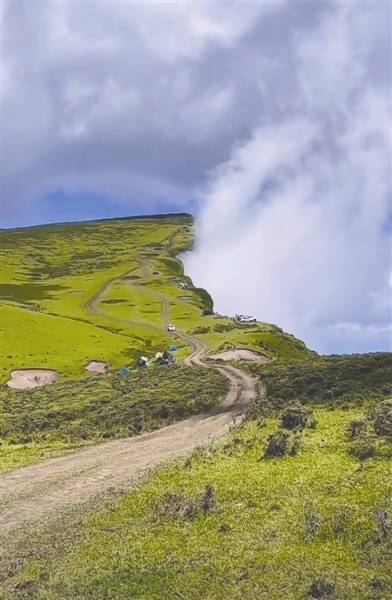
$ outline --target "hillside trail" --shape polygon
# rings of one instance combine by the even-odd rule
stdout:
[[[222,403],[206,414],[197,415],[169,426],[137,436],[108,442],[76,451],[69,455],[51,459],[4,474],[0,483],[1,531],[3,535],[15,532],[18,528],[54,513],[84,503],[102,493],[128,488],[142,476],[173,459],[190,453],[197,447],[215,442],[227,434],[246,404],[256,397],[257,384],[255,379],[237,367],[204,362],[208,347],[195,337],[185,332],[178,331],[174,334],[192,347],[192,353],[183,362],[188,366],[196,365],[217,370],[229,381],[229,390]],[[99,299],[114,282],[115,278],[108,281],[87,304],[91,311],[98,311]],[[167,325],[170,299],[163,299],[162,317]]]

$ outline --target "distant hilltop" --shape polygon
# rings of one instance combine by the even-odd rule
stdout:
[[[68,221],[48,223],[44,223],[32,225],[6,228],[0,228],[0,232],[11,231],[44,227],[57,226],[62,226],[80,224],[97,223],[101,222],[120,221],[147,220],[152,219],[157,220],[161,220],[173,218],[185,218],[190,220],[193,224],[194,218],[192,214],[184,212],[179,212],[177,213],[161,213],[145,215],[124,216],[105,218],[90,219],[84,220]]]

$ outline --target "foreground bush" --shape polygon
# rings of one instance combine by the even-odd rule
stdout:
[[[335,585],[331,582],[325,579],[316,579],[311,585],[309,590],[309,594],[311,598],[321,599],[328,598],[332,597],[335,593]]]
[[[272,434],[267,438],[267,442],[264,454],[267,458],[290,456],[298,454],[300,447],[300,440],[298,436],[290,432],[282,430],[278,430],[276,433]]]
[[[354,443],[350,446],[350,451],[352,455],[361,460],[364,460],[375,457],[377,454],[377,450],[374,439],[370,434],[363,433],[357,437]]]
[[[388,399],[380,404],[375,411],[373,423],[374,430],[376,435],[385,437],[388,440],[392,442],[392,399]]]
[[[209,512],[216,504],[214,487],[210,485],[206,485],[203,492],[191,495],[187,495],[183,493],[169,491],[165,493],[157,508],[157,515],[159,520],[171,519],[178,520],[193,520],[201,514]]]
[[[349,424],[347,428],[347,432],[350,438],[353,439],[357,438],[362,435],[365,434],[368,424],[366,420],[362,418],[360,419],[353,419]]]
[[[281,423],[283,428],[291,430],[301,430],[305,428],[311,415],[311,411],[307,409],[302,405],[298,402],[296,402],[286,408],[283,412],[281,418]]]

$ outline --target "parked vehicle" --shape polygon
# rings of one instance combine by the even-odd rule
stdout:
[[[171,332],[176,331],[176,327],[172,324],[169,324],[167,330]]]

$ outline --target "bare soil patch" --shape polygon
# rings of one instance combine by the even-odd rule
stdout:
[[[259,362],[268,362],[269,359],[264,355],[260,354],[248,349],[235,349],[237,350],[232,350],[221,352],[215,355],[211,355],[210,358],[215,359],[220,359],[226,361],[236,361],[243,360]]]
[[[109,368],[108,364],[102,361],[91,361],[85,366],[85,370],[91,373],[100,374],[104,374],[108,372],[108,368]]]
[[[5,383],[9,388],[16,389],[28,389],[45,386],[54,383],[57,376],[57,372],[50,369],[22,369],[12,371],[10,379]]]

